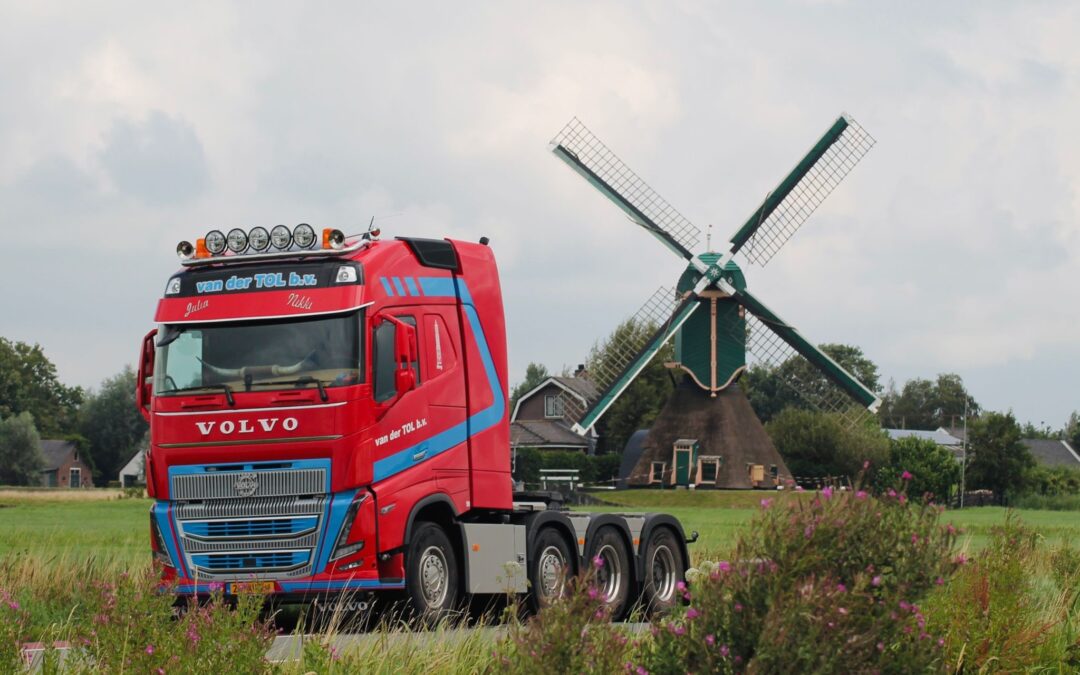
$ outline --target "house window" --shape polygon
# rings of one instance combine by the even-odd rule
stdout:
[[[561,418],[564,414],[564,409],[562,400],[556,395],[545,395],[545,418]]]
[[[74,488],[81,487],[81,468],[74,467],[69,469],[69,487]]]
[[[666,462],[652,462],[650,472],[650,484],[658,484],[662,482],[666,467]]]
[[[699,477],[698,484],[711,484],[715,486],[721,463],[721,458],[712,456],[702,456],[699,461]]]

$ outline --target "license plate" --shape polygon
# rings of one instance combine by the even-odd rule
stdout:
[[[231,592],[237,595],[260,594],[269,594],[275,592],[276,588],[275,582],[271,581],[253,581],[251,582],[235,582],[231,584]]]

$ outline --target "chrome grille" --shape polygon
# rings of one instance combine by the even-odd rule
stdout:
[[[184,556],[192,576],[206,580],[221,580],[291,578],[310,575],[328,502],[324,495],[311,497],[262,497],[223,499],[174,505],[174,513]]]
[[[327,491],[327,471],[322,468],[304,469],[258,470],[251,471],[236,470],[176,475],[171,478],[171,500],[204,500],[321,494]],[[243,488],[249,489],[246,494]]]

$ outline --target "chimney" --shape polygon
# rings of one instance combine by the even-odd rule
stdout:
[[[573,375],[576,378],[580,378],[587,377],[587,372],[585,364],[578,364],[577,368]]]

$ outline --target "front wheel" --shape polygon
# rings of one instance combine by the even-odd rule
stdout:
[[[406,556],[406,588],[413,609],[424,622],[433,623],[449,615],[456,607],[459,593],[458,574],[458,564],[453,546],[443,528],[434,523],[422,523],[415,531]]]

